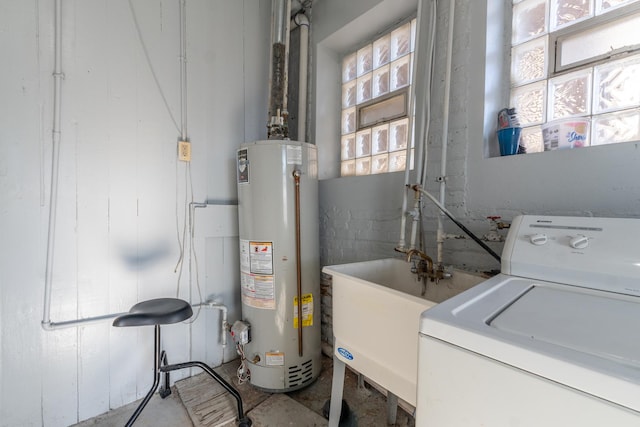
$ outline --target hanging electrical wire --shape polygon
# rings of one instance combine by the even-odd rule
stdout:
[[[239,385],[244,383],[250,379],[250,371],[246,363],[246,359],[244,351],[244,345],[237,342],[236,347],[237,352],[240,356],[240,364],[236,372]]]
[[[130,9],[133,21],[138,37],[142,49],[148,66],[167,111],[174,125],[179,133],[181,129],[176,120],[171,110],[171,109],[156,73],[145,42],[142,33],[137,17],[133,4],[133,0],[128,0],[128,4]]]

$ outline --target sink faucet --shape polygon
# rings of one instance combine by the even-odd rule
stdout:
[[[424,267],[420,268],[420,262],[417,266],[417,272],[419,276],[425,275],[433,281],[439,281],[443,276],[443,272],[439,269],[435,271],[432,258],[425,253],[417,249],[410,249],[407,253],[407,262],[411,262],[412,258],[417,257],[420,261],[422,263],[426,261],[426,270],[425,272]]]

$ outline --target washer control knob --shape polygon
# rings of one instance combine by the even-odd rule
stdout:
[[[571,238],[569,243],[572,248],[577,249],[583,249],[587,247],[589,243],[588,240],[589,240],[587,236],[581,235],[576,236]]]
[[[530,236],[530,242],[535,245],[539,245],[538,246],[546,244],[548,240],[548,237],[544,234],[535,234]]]

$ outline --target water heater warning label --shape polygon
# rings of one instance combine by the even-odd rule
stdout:
[[[284,353],[280,352],[266,352],[265,355],[265,360],[266,358],[265,364],[268,366],[284,366]]]
[[[250,241],[250,251],[249,255],[250,263],[250,272],[256,274],[262,274],[273,275],[273,259],[272,242],[258,242]]]
[[[313,326],[313,297],[311,293],[302,296],[302,326],[304,327]],[[294,300],[293,320],[294,328],[298,329],[298,299],[295,295]]]
[[[273,276],[262,276],[241,272],[241,281],[242,301],[245,305],[256,308],[269,309],[275,309],[275,289]]]
[[[261,242],[242,239],[240,241],[240,262],[241,272],[264,275],[273,275],[273,242]]]

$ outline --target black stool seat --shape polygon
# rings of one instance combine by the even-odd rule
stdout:
[[[135,326],[156,325],[171,324],[180,322],[190,318],[193,314],[191,306],[188,302],[180,299],[172,298],[159,298],[141,302],[132,306],[128,313],[117,317],[113,322],[113,326],[120,327]]]

